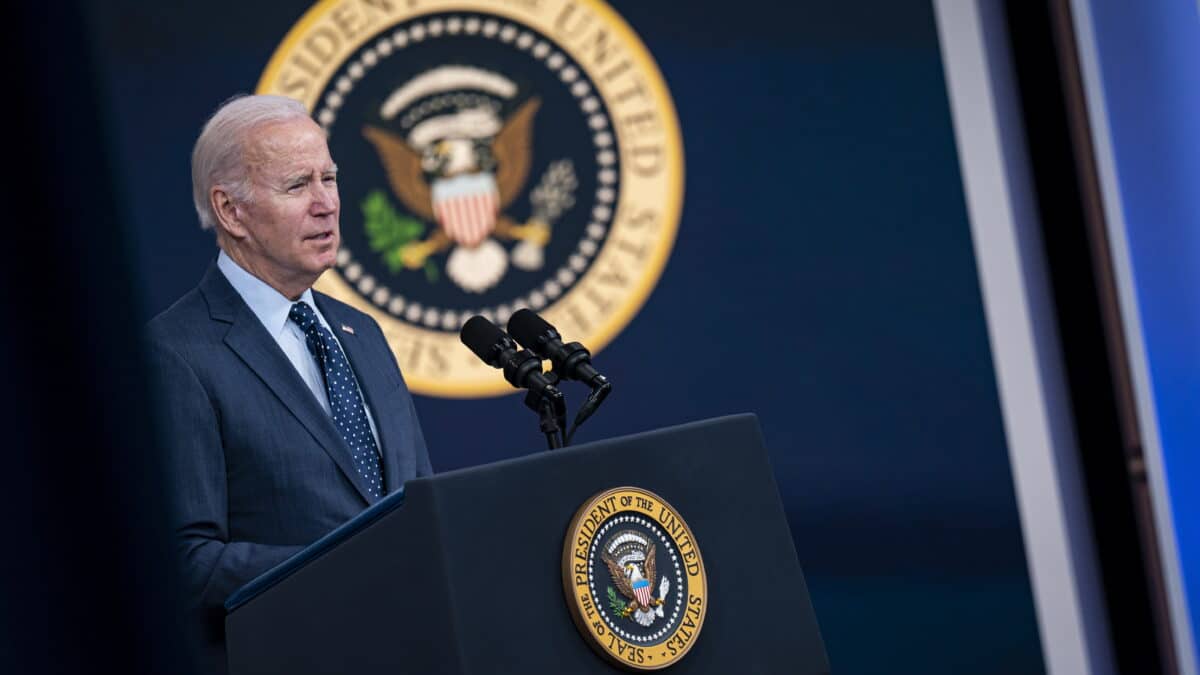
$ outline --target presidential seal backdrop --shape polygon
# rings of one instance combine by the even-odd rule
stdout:
[[[340,170],[342,241],[336,264],[315,287],[371,315],[381,326],[414,392],[445,397],[489,397],[514,390],[458,343],[458,329],[476,313],[502,325],[517,308],[529,307],[557,326],[564,336],[599,351],[629,323],[657,283],[674,243],[683,196],[683,150],[675,109],[658,67],[633,31],[611,7],[594,0],[342,0],[317,3],[287,34],[262,74],[256,92],[286,95],[304,102],[328,135],[331,153]]]

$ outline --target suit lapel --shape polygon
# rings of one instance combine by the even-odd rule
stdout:
[[[271,336],[214,264],[200,285],[209,303],[212,319],[232,324],[225,337],[225,342],[270,389],[281,402],[327,453],[368,504],[372,503],[367,486],[354,466],[350,451],[334,426],[333,421],[317,401],[308,387]]]
[[[386,489],[389,493],[399,487],[400,470],[398,449],[401,442],[401,430],[397,428],[392,411],[388,411],[387,396],[396,386],[384,376],[387,364],[378,364],[378,357],[373,357],[367,339],[373,328],[364,324],[358,316],[344,311],[322,294],[314,292],[314,300],[340,343],[348,359],[373,418],[379,438]]]

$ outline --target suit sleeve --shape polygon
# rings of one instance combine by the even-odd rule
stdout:
[[[195,372],[176,351],[164,345],[151,343],[149,348],[151,372],[159,406],[160,435],[174,507],[171,515],[176,551],[181,560],[187,600],[192,609],[200,611],[206,619],[219,621],[224,615],[223,603],[230,594],[242,585],[301,550],[303,546],[281,546],[229,541],[225,456],[217,412]]]

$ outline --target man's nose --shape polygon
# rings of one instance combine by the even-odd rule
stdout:
[[[312,210],[315,215],[323,215],[336,210],[339,200],[336,185],[327,185],[321,182],[315,182],[312,192],[313,196]]]

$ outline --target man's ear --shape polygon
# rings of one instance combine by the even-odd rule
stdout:
[[[244,221],[245,211],[228,191],[220,186],[214,186],[210,191],[210,205],[217,219],[217,226],[227,235],[236,240],[244,239],[248,234]]]

